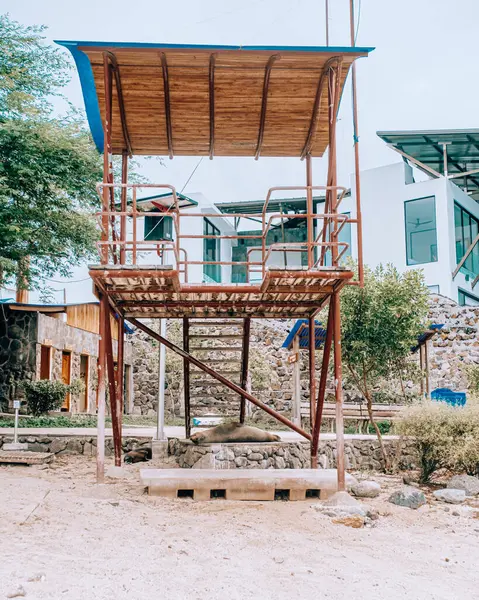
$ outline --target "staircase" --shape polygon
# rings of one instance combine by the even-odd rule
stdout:
[[[199,319],[190,319],[188,336],[189,350],[191,354],[234,383],[241,386],[244,328],[244,319],[211,320]],[[240,396],[194,365],[190,365],[190,411],[191,423],[195,417],[219,417],[239,420],[240,410]]]

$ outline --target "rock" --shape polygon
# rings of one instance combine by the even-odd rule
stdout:
[[[332,524],[342,524],[354,528],[360,528],[364,527],[365,522],[364,517],[357,515],[350,516],[346,516],[332,519]]]
[[[465,491],[466,496],[475,496],[479,495],[479,479],[475,477],[463,474],[464,475],[456,475],[451,478],[447,484],[447,488],[452,489]]]
[[[67,445],[67,440],[63,439],[58,439],[58,438],[53,440],[50,446],[50,452],[56,454],[65,449]]]
[[[23,597],[26,596],[26,592],[23,586],[19,586],[16,591],[9,593],[6,597],[10,599],[11,598]]]
[[[452,504],[459,504],[465,501],[466,497],[466,494],[464,490],[460,489],[444,488],[433,492],[433,495],[437,500]]]
[[[401,506],[408,507],[413,509],[417,509],[426,503],[426,499],[423,492],[413,487],[409,486],[403,486],[401,489],[393,493],[389,498],[389,502]]]
[[[105,474],[106,476],[111,478],[118,479],[129,477],[130,473],[128,472],[126,468],[117,466],[111,466],[106,470]]]
[[[367,511],[355,498],[351,497],[348,493],[343,491],[344,492],[337,492],[328,499],[320,504],[313,504],[312,507],[319,512],[321,512],[326,515],[338,518],[354,515],[362,517],[366,517]]]
[[[374,481],[362,481],[357,483],[351,487],[351,491],[354,496],[368,498],[374,498],[378,496],[380,492],[381,488],[380,484]]]

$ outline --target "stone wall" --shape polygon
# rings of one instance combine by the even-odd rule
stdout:
[[[208,444],[196,445],[189,440],[169,439],[169,453],[174,456],[180,468],[231,469],[239,468],[268,469],[310,468],[310,442],[280,442],[256,444],[242,443]],[[383,460],[377,439],[371,436],[347,435],[345,441],[345,464],[347,469],[356,470],[383,470]],[[399,468],[416,468],[418,464],[418,457],[412,440],[401,440],[395,436],[383,437],[387,451],[391,457],[399,457]],[[320,440],[318,455],[318,465],[322,468],[336,468],[336,441],[332,438],[327,439]]]
[[[33,380],[35,376],[37,329],[37,313],[15,311],[4,305],[0,305],[0,410],[6,410],[11,407],[14,399],[22,398],[24,394],[19,384],[24,380]]]
[[[30,451],[45,452],[49,452],[60,455],[71,454],[83,454],[87,456],[96,456],[97,438],[90,435],[81,436],[55,435],[40,435],[33,433],[28,435],[19,435],[17,440],[21,443],[28,443],[28,448]],[[123,452],[127,452],[135,448],[147,445],[151,445],[151,437],[122,437],[122,446]],[[113,455],[113,438],[107,437],[105,441],[105,456]],[[4,443],[9,443],[13,442],[13,435],[2,435],[0,429],[0,450]]]

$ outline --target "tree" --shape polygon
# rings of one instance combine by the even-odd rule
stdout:
[[[60,95],[60,90],[69,80],[69,64],[59,50],[45,45],[42,37],[43,27],[25,27],[3,15],[0,19],[0,286],[15,276],[26,287],[31,287],[40,274],[48,276],[57,272],[64,276],[71,274],[71,267],[94,255],[98,232],[92,212],[99,202],[95,187],[101,179],[101,158],[94,146],[89,133],[84,127],[82,117],[71,110],[66,118],[52,118],[51,96]]]
[[[376,432],[386,466],[389,464],[378,425],[374,421],[372,409],[373,397],[372,390],[381,378],[390,378],[396,376],[406,369],[412,346],[417,343],[417,338],[424,328],[428,310],[428,291],[421,271],[411,270],[401,274],[390,264],[385,267],[380,266],[374,271],[366,269],[364,287],[354,286],[346,286],[341,293],[342,325],[342,357],[346,370],[366,402],[370,421]]]

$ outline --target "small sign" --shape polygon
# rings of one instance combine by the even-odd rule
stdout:
[[[19,400],[14,400],[13,403],[13,408],[16,409],[20,409],[21,407],[21,401]]]
[[[288,362],[289,364],[293,364],[297,362],[299,358],[298,353],[295,353],[288,356]]]

